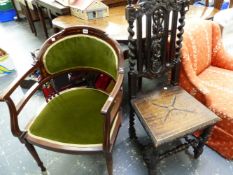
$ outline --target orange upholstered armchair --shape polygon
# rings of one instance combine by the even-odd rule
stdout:
[[[233,159],[233,56],[229,55],[224,49],[221,40],[221,32],[218,24],[217,24],[212,21],[199,20],[197,21],[188,21],[185,30],[182,52],[182,63],[180,77],[180,84],[182,87],[219,116],[222,120],[217,123],[208,142],[208,145],[223,156],[229,159]]]

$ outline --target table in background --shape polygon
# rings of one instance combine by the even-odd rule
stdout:
[[[45,16],[43,14],[43,9],[47,9],[46,10],[48,13],[49,18],[51,19],[55,16],[65,15],[69,15],[70,13],[70,8],[68,6],[64,6],[54,1],[48,0],[38,0],[34,2],[36,3],[35,5],[37,6],[40,19],[46,37],[48,38],[48,33],[45,21]]]
[[[100,29],[104,31],[110,36],[118,41],[127,40],[128,36],[128,34],[127,30],[128,24],[125,18],[125,6],[117,6],[119,7],[115,7],[109,8],[109,16],[107,17],[97,19],[89,20],[84,20],[77,18],[78,17],[67,15],[69,16],[60,16],[52,20],[53,28],[54,28],[56,32],[57,30],[78,25],[84,25]]]
[[[111,37],[118,41],[123,42],[127,41],[128,39],[128,35],[129,35],[127,30],[128,26],[128,22],[125,18],[125,7],[127,6],[117,6],[119,7],[115,7],[109,8],[109,16],[107,17],[91,20],[83,20],[78,18],[74,16],[66,15],[68,16],[59,16],[52,20],[52,24],[55,31],[56,32],[65,28],[74,26],[79,25],[85,25],[103,30],[104,31]],[[189,10],[186,16],[186,18],[201,18],[205,19],[209,18],[209,17],[215,9],[211,8],[206,9],[205,7],[198,7],[190,5]],[[204,15],[203,11],[205,11]]]
[[[47,11],[50,19],[52,19],[54,15],[55,16],[70,15],[70,8],[68,6],[64,6],[59,3],[54,1],[55,0],[37,0],[35,5],[37,6],[40,18],[41,23],[43,27],[44,32],[46,37],[48,38],[48,34],[46,25],[45,20],[45,18],[42,12],[42,10],[44,7]],[[126,4],[126,0],[125,2],[122,0],[118,0],[114,2],[111,2],[110,6],[115,6],[121,4]]]

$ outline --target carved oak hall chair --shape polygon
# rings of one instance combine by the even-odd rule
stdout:
[[[134,116],[136,115],[152,141],[149,145],[145,145],[139,144],[143,147],[144,159],[149,169],[149,174],[156,174],[156,162],[172,154],[186,149],[191,145],[194,149],[194,157],[197,158],[202,154],[204,144],[207,139],[213,125],[219,118],[207,108],[180,87],[178,85],[179,79],[180,51],[181,46],[185,15],[188,7],[188,2],[184,0],[158,0],[135,4],[129,3],[126,9],[126,15],[129,25],[128,32],[129,30],[129,70],[128,74],[130,106],[130,121],[129,132],[131,138],[137,141],[136,132],[134,126]],[[148,80],[161,79],[161,83],[157,81],[157,85],[149,91],[148,85]],[[201,128],[205,130],[199,138],[192,136],[193,132]],[[163,152],[161,148],[165,149],[167,144],[169,149]],[[156,84],[156,82],[152,81],[150,83]],[[166,79],[170,76],[169,81]],[[179,143],[180,139],[183,142]],[[169,74],[166,76],[162,75]]]
[[[122,98],[123,64],[123,55],[117,42],[108,37],[104,32],[93,28],[82,26],[66,29],[48,39],[41,47],[36,64],[24,75],[13,83],[0,97],[0,101],[5,101],[9,107],[11,122],[11,130],[14,136],[17,137],[24,144],[38,164],[42,171],[46,170],[33,145],[58,152],[74,154],[87,153],[103,153],[106,159],[108,172],[112,175],[112,149],[121,124],[121,115],[120,106]],[[34,93],[45,84],[60,75],[73,73],[78,71],[81,75],[96,74],[105,74],[112,78],[111,86],[105,91],[96,88],[88,83],[78,87],[73,87],[57,93],[43,106],[38,114],[25,130],[20,129],[18,123],[18,117],[20,113]],[[31,87],[19,103],[15,104],[12,99],[11,95],[20,84],[22,80],[39,68],[41,75],[41,79]],[[88,81],[93,81],[90,77]]]

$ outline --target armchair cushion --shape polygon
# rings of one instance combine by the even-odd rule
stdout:
[[[208,107],[222,118],[223,119],[219,122],[217,124],[218,127],[222,128],[230,134],[233,135],[233,131],[232,127],[233,121],[233,107],[232,109],[233,103],[233,71],[231,71],[224,69],[212,66],[210,66],[198,76],[203,84],[207,87],[210,92],[210,104]]]
[[[39,137],[43,140],[44,138],[58,142],[62,143],[75,144],[98,144],[103,143],[103,134],[104,116],[100,112],[102,107],[106,100],[108,96],[107,94],[99,90],[88,88],[74,88],[64,92],[58,96],[54,98],[43,108],[39,114],[31,124],[28,130],[29,134],[34,136]]]

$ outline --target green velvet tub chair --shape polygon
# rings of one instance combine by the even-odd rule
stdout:
[[[0,101],[5,101],[9,107],[11,123],[11,130],[14,136],[18,137],[21,142],[25,145],[43,172],[47,170],[46,169],[35,150],[34,145],[47,149],[58,152],[74,154],[91,153],[103,153],[106,159],[107,165],[107,170],[110,175],[112,174],[112,149],[121,125],[121,103],[123,94],[122,90],[123,74],[123,55],[118,43],[110,38],[102,31],[92,28],[84,26],[79,26],[68,28],[49,38],[42,46],[37,56],[37,63],[21,77],[14,81],[0,96]],[[94,83],[85,83],[79,86],[68,86],[61,91],[57,91],[38,109],[42,109],[37,114],[27,125],[25,129],[19,128],[18,116],[29,100],[36,92],[49,83],[52,84],[53,80],[62,75],[69,75],[73,73],[83,75],[96,75],[101,74],[111,78],[111,82],[106,90],[96,88]],[[40,79],[31,87],[17,105],[12,99],[12,95],[21,82],[36,70],[40,72]],[[90,76],[89,81],[95,81],[94,76]]]

